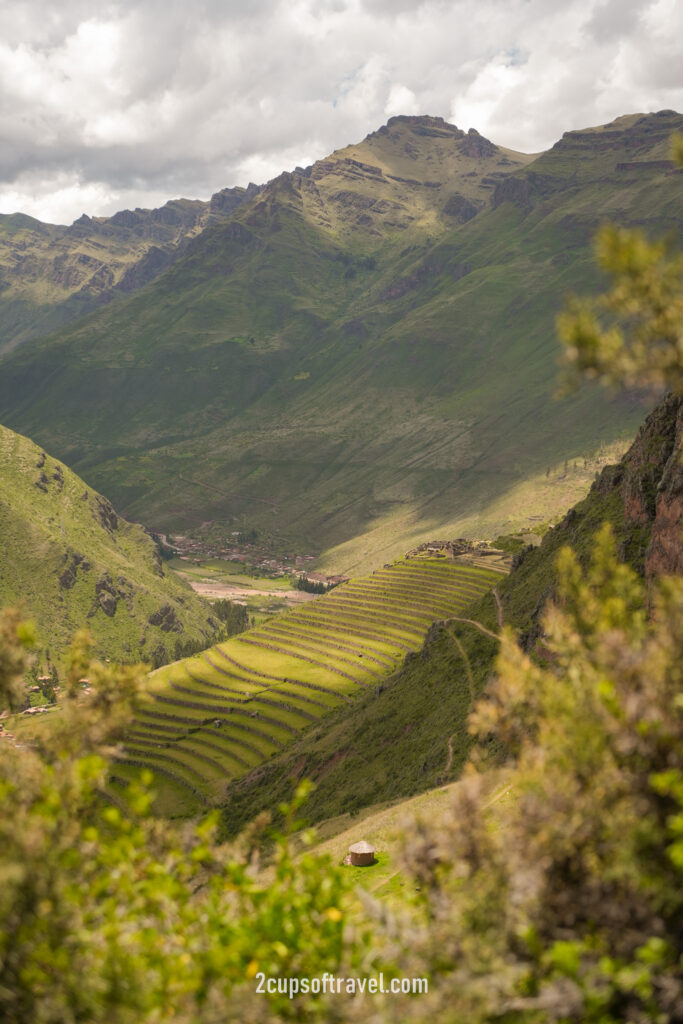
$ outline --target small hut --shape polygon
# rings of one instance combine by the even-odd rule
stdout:
[[[375,863],[375,848],[369,843],[363,840],[354,844],[349,847],[349,863],[354,866],[367,866]]]

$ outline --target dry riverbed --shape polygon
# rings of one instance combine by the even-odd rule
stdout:
[[[243,602],[250,598],[256,597],[275,598],[284,601],[289,605],[294,606],[304,603],[316,597],[317,595],[294,589],[286,590],[270,590],[238,584],[232,584],[222,581],[199,580],[187,574],[178,571],[178,575],[188,582],[196,593],[211,600],[228,599]]]

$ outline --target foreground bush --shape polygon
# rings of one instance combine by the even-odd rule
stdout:
[[[307,854],[294,866],[285,835],[276,838],[274,855],[265,873],[256,849],[256,831],[231,847],[213,845],[213,820],[181,832],[150,816],[150,794],[141,786],[130,788],[125,811],[110,802],[106,790],[107,755],[125,725],[143,676],[142,667],[120,669],[89,662],[87,640],[81,635],[74,646],[61,719],[40,744],[30,747],[4,740],[0,752],[0,1019],[18,1024],[54,1024],[58,1022],[114,1022],[224,1020],[240,985],[251,995],[254,973],[301,975],[338,968],[342,952],[342,916],[339,906],[345,892],[344,875],[325,860]],[[31,635],[15,612],[4,612],[1,624],[0,697],[5,704],[17,700],[25,664],[24,645]],[[259,1009],[288,1014],[290,1001],[277,995]],[[287,811],[288,830],[296,827],[296,811],[306,792],[303,787]],[[79,684],[85,671],[93,689],[87,695]]]

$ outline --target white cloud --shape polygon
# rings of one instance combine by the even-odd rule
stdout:
[[[389,95],[384,107],[384,112],[387,117],[403,114],[408,116],[421,113],[419,102],[414,92],[403,85],[397,83],[392,85],[390,90]]]
[[[84,213],[111,214],[122,208],[132,208],[139,204],[137,190],[112,190],[104,183],[75,181],[71,175],[57,175],[51,178],[34,181],[28,177],[22,178],[17,187],[3,190],[3,205],[6,212],[21,211],[48,223],[69,223]],[[171,197],[164,191],[144,193],[146,205],[153,207],[161,205]]]
[[[678,40],[683,26],[683,0],[410,0],[199,0],[191,8],[182,0],[116,0],[102,5],[70,0],[46,7],[44,0],[24,0],[0,12],[0,211],[22,210],[52,220],[70,219],[84,211],[108,214],[126,205],[152,205],[178,194],[203,197],[224,186],[265,179],[360,139],[397,113],[427,113],[445,116],[464,128],[474,127],[500,144],[533,152],[551,145],[564,130],[603,122],[626,112],[683,106]]]

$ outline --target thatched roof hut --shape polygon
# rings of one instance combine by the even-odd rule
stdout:
[[[354,844],[349,847],[349,861],[352,866],[366,866],[375,863],[375,849],[368,841],[363,840]]]

